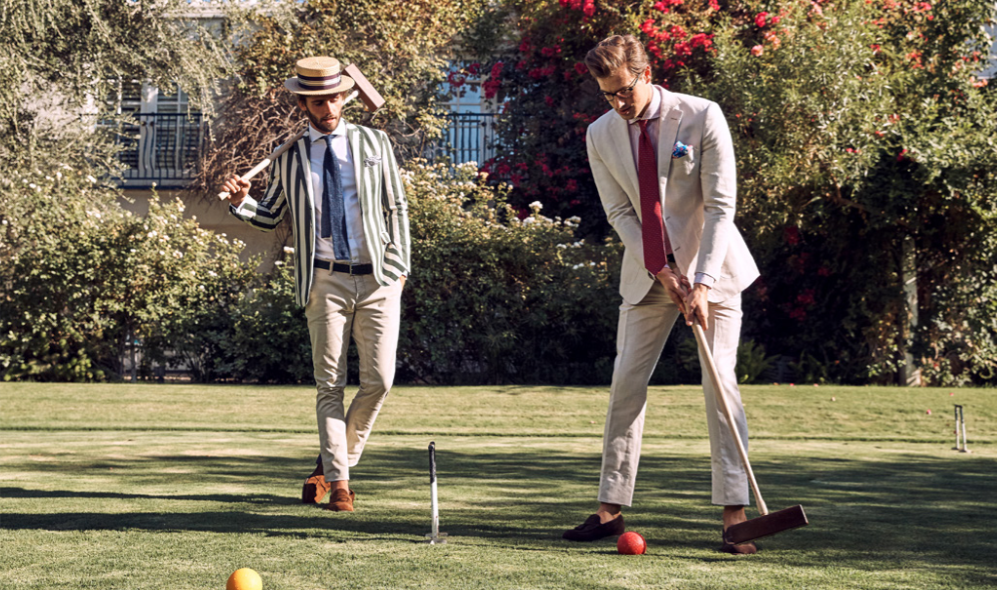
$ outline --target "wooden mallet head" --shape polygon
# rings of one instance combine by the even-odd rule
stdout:
[[[356,87],[360,98],[369,112],[374,112],[384,105],[385,100],[370,83],[355,64],[351,64],[344,69],[344,73],[355,81]]]

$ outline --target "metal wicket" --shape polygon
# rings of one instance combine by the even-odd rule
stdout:
[[[966,429],[964,413],[964,409],[962,405],[956,404],[954,406],[955,425],[956,445],[953,450],[965,453],[969,453],[971,452],[968,448],[968,441],[966,435]]]
[[[436,470],[435,449],[435,442],[431,442],[428,447],[429,451],[430,483],[431,509],[431,532],[425,535],[427,544],[446,544],[447,533],[439,533],[439,526],[438,503]]]

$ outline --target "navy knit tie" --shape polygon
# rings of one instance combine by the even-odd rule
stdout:
[[[341,179],[340,174],[333,155],[332,143],[333,135],[329,134],[324,137],[327,143],[327,149],[324,157],[323,168],[323,192],[321,230],[320,236],[325,239],[332,238],[333,247],[336,260],[351,261],[349,246]]]

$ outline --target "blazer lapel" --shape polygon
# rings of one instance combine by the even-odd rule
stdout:
[[[630,182],[628,193],[632,196],[636,196],[639,205],[639,181],[636,166],[634,162],[633,153],[629,132],[628,123],[620,117],[613,117],[610,128],[610,134],[615,148],[612,152],[616,157],[617,162],[615,168],[624,170],[627,178]]]
[[[307,133],[297,142],[297,154],[301,176],[299,179],[294,179],[294,183],[302,182],[305,187],[303,210],[308,211],[314,211],[315,198],[311,181],[310,158],[310,143]]]
[[[362,171],[363,173],[363,161],[364,155],[362,151],[362,144],[360,134],[356,126],[352,124],[347,124],[347,135],[352,157],[357,189],[362,213],[366,212],[365,211],[363,195],[364,185]]]
[[[661,181],[667,183],[671,165],[672,154],[683,113],[678,106],[668,106],[663,102],[659,127],[658,150],[658,174]],[[666,193],[662,191],[662,198]]]

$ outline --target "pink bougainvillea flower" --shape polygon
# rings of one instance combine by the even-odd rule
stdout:
[[[761,45],[757,45],[751,48],[751,54],[756,57],[761,56],[764,52],[764,47]]]
[[[768,12],[762,12],[757,14],[755,18],[755,24],[760,28],[765,27],[768,15]]]

